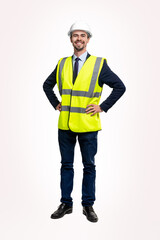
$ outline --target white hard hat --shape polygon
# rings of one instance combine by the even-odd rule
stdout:
[[[88,33],[90,38],[91,37],[92,37],[91,29],[90,28],[88,24],[83,21],[78,21],[73,24],[72,25],[68,33],[68,36],[71,36],[71,33],[76,30],[82,30]]]

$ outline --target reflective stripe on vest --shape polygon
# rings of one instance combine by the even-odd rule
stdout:
[[[66,56],[65,58],[63,58],[60,64],[59,71],[59,87],[60,95],[62,95],[62,84],[61,75],[64,64],[67,58]]]
[[[61,111],[68,111],[78,113],[85,113],[86,108],[77,107],[63,106],[61,107]]]
[[[67,89],[63,89],[62,91],[62,95],[70,95],[72,92],[72,96],[76,96],[87,97],[92,98],[93,97],[97,97],[97,98],[102,95],[101,94],[100,92],[91,93],[86,91],[82,91]]]

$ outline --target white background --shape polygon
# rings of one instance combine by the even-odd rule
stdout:
[[[160,165],[159,160],[159,90],[160,86],[159,77],[160,34],[159,29],[159,0],[115,0],[83,1],[26,0],[2,1],[0,8],[1,42],[0,46],[1,84],[0,104],[1,108],[1,135],[0,199],[0,213],[1,239],[6,240],[14,239],[19,240],[51,240],[74,239],[111,240],[159,240],[160,211],[159,174]],[[91,27],[93,36],[88,45],[88,52],[93,55],[107,58],[108,64],[124,83],[126,87],[126,92],[118,102],[106,113],[101,113],[102,125],[103,130],[99,132],[98,141],[98,153],[96,157],[97,174],[96,189],[96,200],[94,208],[99,218],[98,223],[90,223],[82,213],[81,200],[82,163],[78,144],[76,147],[74,188],[72,196],[74,200],[74,209],[73,213],[57,220],[50,219],[50,214],[58,208],[60,196],[60,157],[57,136],[58,111],[54,110],[43,92],[42,85],[45,80],[54,69],[59,58],[72,55],[74,51],[67,34],[72,23],[83,18]],[[105,85],[101,103],[110,93],[112,89]],[[59,98],[57,87],[56,91]]]

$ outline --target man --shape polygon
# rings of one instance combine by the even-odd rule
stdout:
[[[123,94],[126,89],[123,83],[115,73],[113,73],[109,67],[105,58],[96,57],[89,54],[86,49],[92,35],[90,28],[86,23],[79,21],[72,25],[68,34],[74,49],[74,54],[70,57],[60,58],[56,67],[43,84],[43,88],[50,102],[54,108],[60,112],[58,127],[58,137],[61,156],[61,203],[57,210],[51,215],[51,218],[55,219],[63,217],[66,214],[72,213],[73,208],[73,204],[71,195],[73,187],[73,183],[74,171],[73,167],[74,155],[74,149],[77,137],[79,142],[82,158],[83,166],[82,199],[83,213],[90,222],[97,222],[98,218],[93,208],[93,206],[95,199],[95,179],[96,177],[95,162],[94,158],[97,151],[97,135],[99,130],[101,130],[101,126],[99,113],[108,111]],[[111,93],[106,100],[99,105],[103,84],[106,84],[113,89]],[[57,83],[61,98],[61,103],[57,98],[53,91],[53,87]]]

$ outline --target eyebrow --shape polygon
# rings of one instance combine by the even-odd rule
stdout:
[[[87,34],[80,34],[80,36],[85,36]],[[78,36],[78,34],[73,34],[73,36]]]

